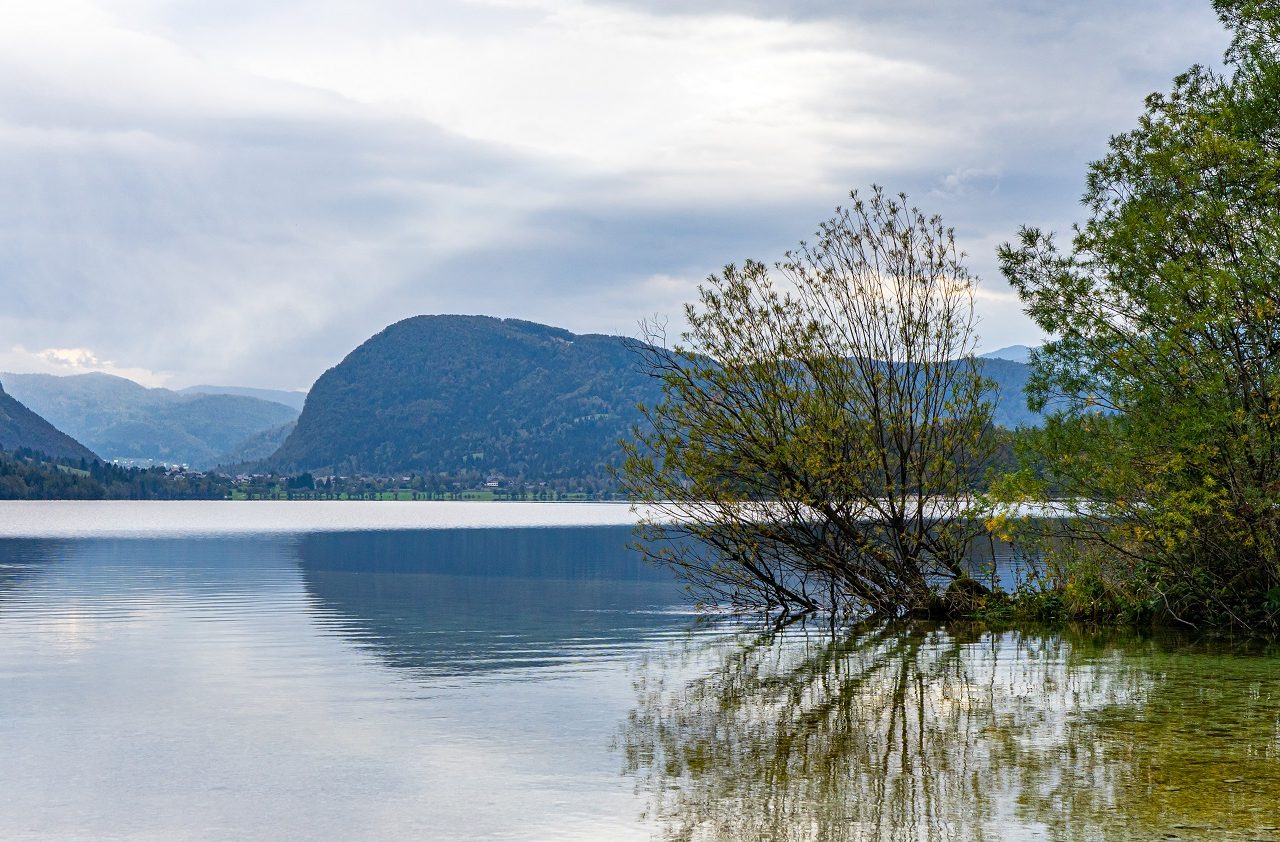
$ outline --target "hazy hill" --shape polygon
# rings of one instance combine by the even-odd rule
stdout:
[[[617,443],[639,419],[635,404],[657,400],[657,383],[638,369],[638,361],[622,337],[583,335],[524,321],[476,316],[419,316],[394,324],[364,343],[315,382],[294,432],[265,464],[283,470],[389,473],[491,473],[537,480],[602,476],[605,466],[619,460]],[[1037,422],[1022,398],[1028,369],[1015,361],[983,359],[984,372],[1001,386],[996,422],[1009,428]]]
[[[316,381],[294,431],[269,463],[284,469],[428,473],[474,471],[543,480],[604,475],[606,465],[617,460],[617,441],[637,418],[635,404],[656,399],[657,383],[638,370],[636,357],[619,337],[573,334],[567,331],[524,321],[477,316],[419,316],[393,324],[361,345]]]
[[[257,398],[289,406],[299,412],[303,409],[307,392],[248,387],[228,386],[216,386],[203,384],[175,390],[179,394],[237,395]]]
[[[981,358],[990,359],[1000,359],[1025,364],[1029,362],[1030,358],[1030,354],[1035,348],[1025,345],[1011,345],[980,355]]]
[[[250,436],[238,443],[228,451],[220,455],[216,460],[219,465],[230,466],[240,466],[249,463],[256,463],[269,457],[281,447],[296,426],[296,419],[276,427],[261,431]]]
[[[1002,358],[987,357],[979,359],[984,376],[995,382],[997,389],[997,397],[994,413],[994,419],[997,425],[1010,429],[1026,426],[1034,426],[1040,423],[1041,417],[1027,408],[1025,390],[1031,369],[1026,364]]]
[[[5,391],[0,384],[0,451],[11,451],[24,447],[58,458],[97,459],[93,452],[70,436],[58,429],[47,420],[31,410]]]
[[[298,413],[291,407],[257,398],[237,395],[181,394],[165,389],[150,389],[125,378],[99,373],[60,377],[44,374],[6,374],[2,376],[12,395],[107,459],[150,460],[187,464],[198,468],[213,467],[222,455],[239,448],[249,437],[291,422]]]

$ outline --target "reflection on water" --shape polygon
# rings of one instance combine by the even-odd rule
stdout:
[[[626,551],[627,527],[461,530],[180,537],[183,511],[175,510],[160,539],[0,538],[0,839],[13,840],[177,839],[580,840],[648,839],[631,785],[617,776],[609,741],[632,696],[624,660],[690,626],[676,584]]]
[[[46,563],[51,554],[55,552],[59,542],[28,539],[9,539],[0,544],[3,549],[0,553],[0,606],[8,595],[22,587],[26,582],[38,576],[42,565]]]
[[[650,802],[649,814],[665,838],[735,840],[1280,839],[1280,661],[1272,651],[1197,645],[1184,639],[1115,634],[988,632],[912,624],[837,638],[802,630],[687,641],[637,668],[638,700],[620,736],[626,767]]]
[[[644,638],[668,633],[687,624],[679,611],[680,594],[667,571],[648,566],[628,546],[630,527],[563,528],[557,527],[330,534],[318,533],[301,537],[296,550],[307,591],[314,596],[326,626],[376,652],[386,663],[428,676],[569,665],[579,668],[596,660],[625,656]]]
[[[1199,644],[1183,638],[1034,631],[992,633],[958,626],[889,626],[839,638],[803,627],[762,634],[730,621],[698,625],[682,609],[678,585],[626,549],[626,526],[526,528],[538,509],[510,509],[509,528],[297,533],[188,535],[190,507],[142,510],[164,521],[163,538],[0,537],[0,839],[553,839],[894,840],[1191,838],[1280,840],[1280,658],[1266,648]],[[229,511],[213,507],[197,526]]]

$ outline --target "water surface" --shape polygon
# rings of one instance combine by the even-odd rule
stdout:
[[[852,839],[1280,839],[1280,661],[1266,645],[1207,643],[1188,636],[914,625],[833,636],[819,627],[767,630],[755,621],[698,622],[686,609],[677,583],[627,550],[630,514],[623,506],[427,503],[0,504],[0,603],[0,837],[7,839]]]

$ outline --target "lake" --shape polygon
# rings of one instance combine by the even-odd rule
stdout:
[[[751,620],[701,620],[690,612],[677,583],[627,550],[631,513],[621,505],[490,503],[0,503],[0,839],[694,839],[763,840],[1280,839],[1280,650],[1258,643],[1210,643],[1187,635],[914,624],[834,636],[820,625],[772,631]]]

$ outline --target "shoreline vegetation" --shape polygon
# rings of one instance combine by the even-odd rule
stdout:
[[[242,500],[469,501],[588,502],[629,502],[628,498],[604,482],[559,481],[530,483],[507,481],[474,484],[419,475],[399,476],[317,477],[311,474],[233,474],[217,471],[194,471],[177,466],[127,467],[99,460],[55,458],[25,447],[9,452],[0,447],[0,500]]]
[[[1111,138],[1107,155],[1089,166],[1083,204],[1087,214],[1064,249],[1050,233],[1028,226],[996,252],[1002,272],[1049,341],[1031,355],[1028,408],[1044,415],[1044,425],[1016,432],[1016,469],[998,469],[998,434],[991,420],[994,386],[974,364],[976,280],[966,269],[951,228],[880,188],[859,194],[772,267],[751,259],[709,277],[684,312],[687,329],[669,344],[663,325],[649,325],[637,350],[663,390],[628,443],[621,479],[634,499],[657,504],[658,515],[642,522],[636,546],[654,562],[672,567],[700,604],[769,611],[783,618],[824,613],[835,623],[914,616],[1059,618],[1148,623],[1271,634],[1280,632],[1280,186],[1280,9],[1248,0],[1218,0],[1213,5],[1233,38],[1221,72],[1197,65],[1176,78],[1170,93],[1149,95],[1137,128]],[[983,584],[965,564],[972,546],[999,537],[1036,561],[1036,576],[1012,592]],[[1061,501],[1064,516],[1046,521],[1016,516],[1009,507],[1053,499]],[[935,505],[981,488],[992,505],[981,522],[964,508]],[[675,525],[663,510],[671,506],[695,515]]]
[[[1023,623],[1145,626],[1182,624],[1162,613],[1158,599],[1139,600],[1121,591],[1097,569],[1062,560],[1062,546],[1054,548],[1051,511],[1066,517],[1075,508],[1062,500],[1033,505],[1024,500],[1012,505],[986,497],[971,497],[964,500],[972,532],[991,544],[990,560],[967,560],[965,574],[954,578],[945,589],[932,591],[928,602],[909,611],[863,614],[854,625],[860,628],[898,619],[978,623],[995,631]],[[24,449],[0,454],[0,500],[129,500],[443,502],[585,502],[636,505],[622,494],[536,493],[483,489],[429,493],[407,488],[370,486],[369,490],[331,491],[309,487],[297,477],[272,477],[247,488],[236,487],[231,476],[209,473],[199,483],[192,474],[162,468],[124,468],[106,463],[55,459]],[[651,502],[642,505],[663,515],[641,515],[648,530],[661,523],[668,536],[673,522],[688,527],[693,521],[670,508],[676,501]],[[779,628],[814,618],[818,610],[787,611],[777,606],[763,606],[772,616],[768,625]],[[1010,587],[1001,582],[995,554],[996,541],[1007,547],[1005,555],[1017,559],[1020,574]],[[716,606],[706,602],[701,607],[712,610]]]

